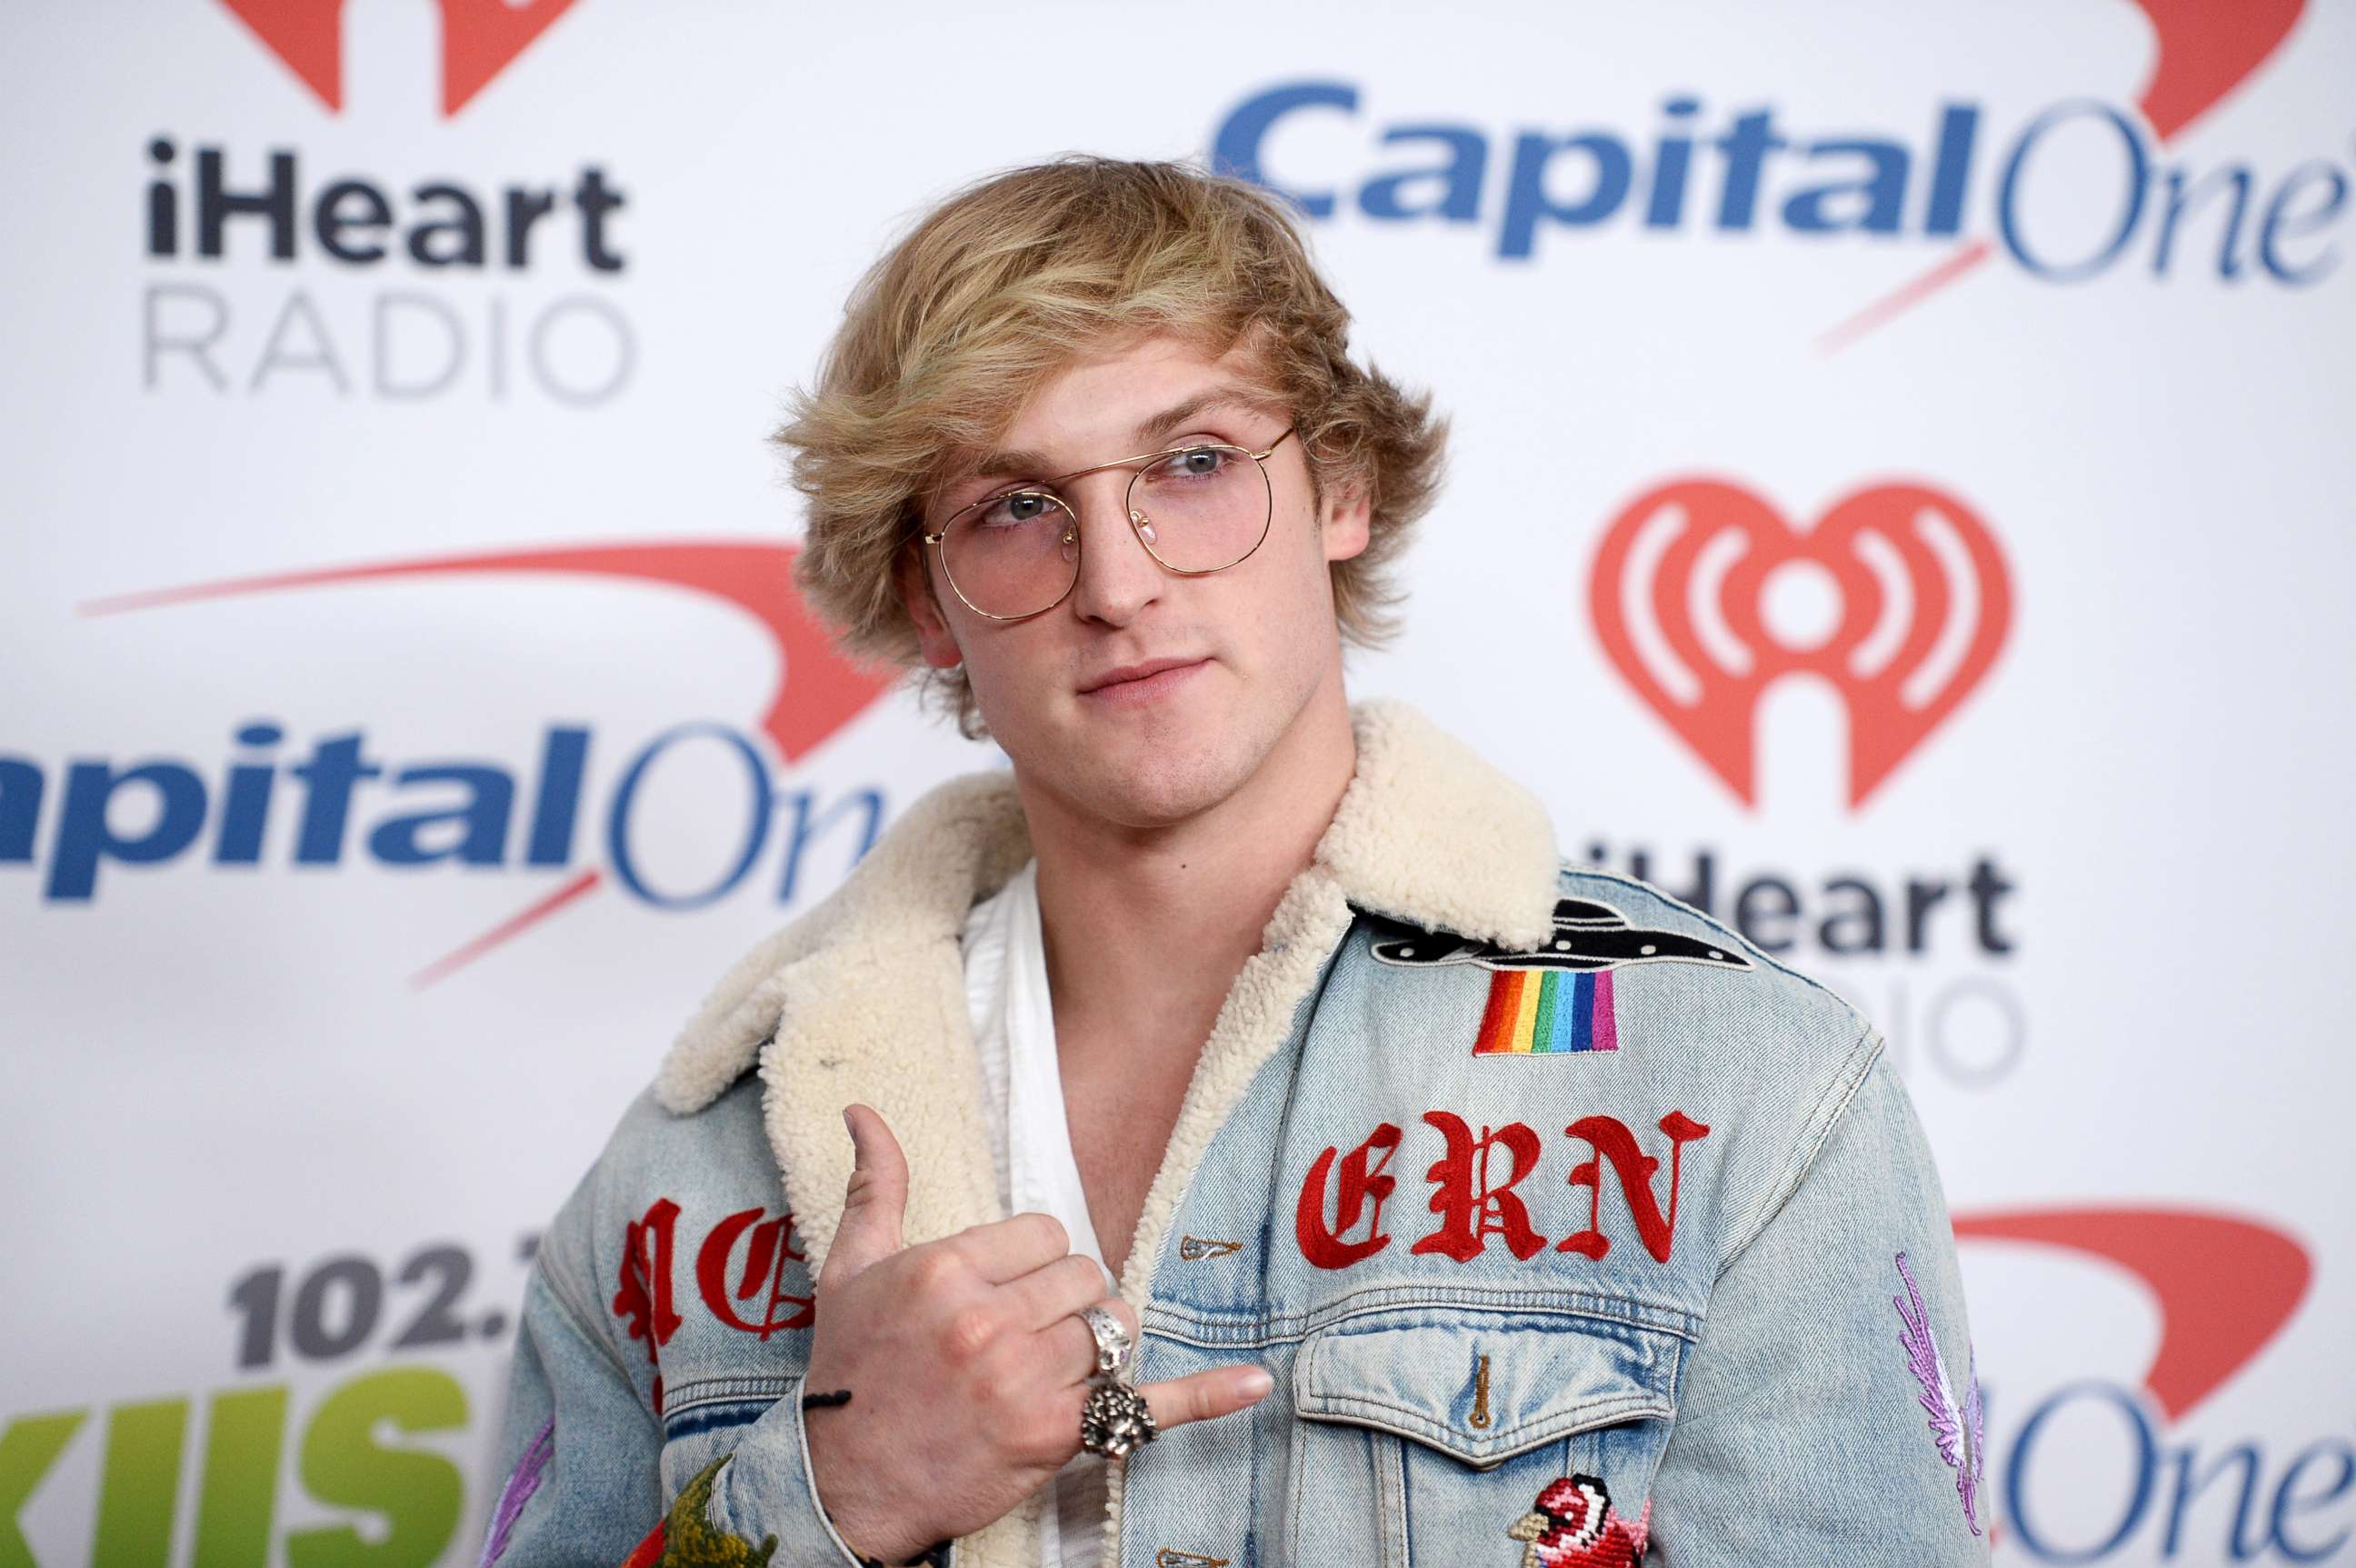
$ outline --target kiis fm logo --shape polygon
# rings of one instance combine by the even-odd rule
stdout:
[[[573,4],[573,0],[436,0],[442,36],[442,114],[453,117]],[[347,0],[220,0],[332,112],[341,112],[343,91],[342,27]]]
[[[1768,688],[1788,674],[1816,675],[1842,697],[1849,719],[1849,804],[1859,807],[1989,671],[2009,628],[2012,596],[2004,560],[1985,523],[1954,496],[1921,484],[1880,484],[1838,500],[1812,529],[1795,531],[1769,501],[1730,481],[1694,477],[1665,483],[1633,500],[1610,525],[1596,555],[1589,586],[1591,615],[1605,651],[1624,679],[1746,805],[1757,805],[1754,763],[1758,706]],[[1769,599],[1786,588],[1828,599],[1837,610],[1812,627],[1769,616]]]
[[[610,881],[644,905],[673,910],[703,907],[744,886],[772,845],[783,843],[774,897],[789,905],[800,892],[813,843],[829,838],[848,843],[839,860],[854,862],[880,832],[885,804],[880,788],[858,788],[821,805],[812,790],[784,789],[776,770],[795,765],[872,704],[888,685],[887,674],[848,662],[805,610],[790,579],[795,546],[744,541],[538,549],[385,563],[218,582],[92,601],[83,614],[108,615],[266,592],[365,582],[520,573],[584,575],[684,588],[716,598],[753,617],[771,639],[782,674],[776,693],[749,730],[713,721],[683,722],[641,743],[620,768],[601,813],[584,811],[594,735],[584,724],[547,725],[530,770],[482,757],[392,761],[371,754],[360,728],[316,738],[299,760],[273,755],[287,737],[274,722],[246,723],[234,733],[241,751],[216,768],[172,757],[74,757],[54,771],[30,757],[0,754],[0,865],[38,867],[45,902],[88,904],[105,868],[206,859],[216,867],[258,867],[277,842],[291,867],[336,867],[359,855],[391,868],[466,867],[541,873],[573,869],[584,815],[601,833],[603,855],[522,909],[412,974],[414,984],[434,983]],[[737,849],[725,867],[696,887],[661,886],[647,871],[641,793],[665,761],[699,746],[734,761],[746,779]],[[849,821],[861,824],[855,840],[837,826]]]
[[[2261,277],[2292,287],[2314,285],[2335,270],[2340,256],[2328,235],[2347,209],[2351,171],[2338,156],[2310,156],[2280,172],[2162,157],[2192,124],[2262,68],[2295,30],[2305,0],[2134,0],[2155,37],[2153,72],[2132,109],[2090,97],[2052,103],[1999,141],[1979,102],[1945,101],[1929,117],[1929,137],[1879,129],[1801,130],[1772,103],[1717,111],[1697,93],[1670,92],[1650,133],[1572,122],[1494,129],[1433,113],[1368,128],[1365,166],[1338,166],[1313,152],[1335,124],[1362,122],[1367,92],[1349,80],[1290,80],[1253,91],[1226,113],[1211,136],[1215,163],[1284,195],[1314,220],[1350,211],[1374,225],[1437,223],[1485,231],[1497,261],[1528,263],[1543,247],[1622,226],[1661,234],[1743,236],[1775,229],[1805,242],[1920,240],[1947,248],[1944,257],[1906,284],[1822,332],[1817,347],[1831,351],[1873,329],[2000,253],[2031,277],[2066,284],[2138,265],[2162,279],[2204,268],[2227,284]]]
[[[588,408],[613,401],[631,383],[638,356],[635,332],[614,295],[631,262],[616,231],[629,195],[596,164],[489,182],[454,172],[438,151],[432,177],[376,175],[340,168],[330,180],[305,179],[301,150],[280,137],[257,149],[159,132],[146,140],[148,175],[138,209],[148,281],[142,296],[143,385],[149,392],[208,392],[217,396],[315,395],[411,403],[470,392],[494,405],[530,392],[557,404]],[[444,121],[470,103],[569,7],[572,0],[440,0],[440,109]],[[220,0],[224,11],[244,25],[331,113],[345,107],[344,0]],[[427,285],[465,277],[498,280],[509,287],[453,291]],[[423,117],[403,136],[425,147],[438,134]],[[590,285],[559,292],[528,286],[561,278]],[[367,287],[389,274],[401,274],[399,286]]]

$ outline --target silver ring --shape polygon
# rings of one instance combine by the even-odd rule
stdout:
[[[1096,1345],[1095,1374],[1100,1377],[1108,1376],[1119,1371],[1130,1360],[1133,1344],[1125,1327],[1115,1315],[1103,1306],[1092,1305],[1081,1309],[1078,1316],[1089,1329]]]
[[[1125,1458],[1134,1449],[1154,1440],[1159,1434],[1146,1401],[1131,1385],[1110,1381],[1092,1389],[1084,1402],[1081,1418],[1081,1445],[1086,1450],[1113,1458]]]

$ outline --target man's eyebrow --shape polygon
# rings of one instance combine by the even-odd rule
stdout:
[[[1044,455],[1034,451],[1018,449],[987,454],[971,467],[963,471],[962,478],[1003,478],[1042,475],[1051,467]]]
[[[1141,451],[1167,438],[1210,408],[1231,408],[1253,412],[1276,413],[1275,402],[1267,393],[1237,384],[1210,388],[1171,407],[1139,424],[1132,435]]]
[[[1230,408],[1280,416],[1280,405],[1267,393],[1245,386],[1218,386],[1188,398],[1145,419],[1132,430],[1133,455],[1145,455],[1208,410]],[[984,478],[1061,478],[1044,454],[1027,448],[991,452],[960,472],[963,479]]]

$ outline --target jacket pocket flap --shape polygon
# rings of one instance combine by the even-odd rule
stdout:
[[[1485,1310],[1407,1310],[1361,1314],[1316,1331],[1306,1338],[1293,1369],[1295,1408],[1301,1417],[1377,1427],[1408,1437],[1481,1468],[1577,1432],[1633,1419],[1672,1417],[1679,1342],[1675,1335],[1580,1316]]]

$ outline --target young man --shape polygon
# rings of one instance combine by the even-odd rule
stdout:
[[[1947,1219],[1927,1149],[1878,1035],[1840,1000],[1649,886],[1560,862],[1541,806],[1409,710],[1345,703],[1341,645],[1384,630],[1390,563],[1430,499],[1441,443],[1425,405],[1348,358],[1345,322],[1281,208],[1251,188],[1177,166],[1073,159],[989,180],[936,209],[861,285],[815,392],[781,435],[810,506],[803,586],[858,650],[918,662],[970,730],[985,723],[1014,766],[949,784],[912,806],[832,898],[751,952],[719,983],[544,1239],[530,1279],[486,1563],[941,1562],[991,1568],[1205,1568],[1290,1563],[1484,1564],[1983,1563],[1978,1401]]]

